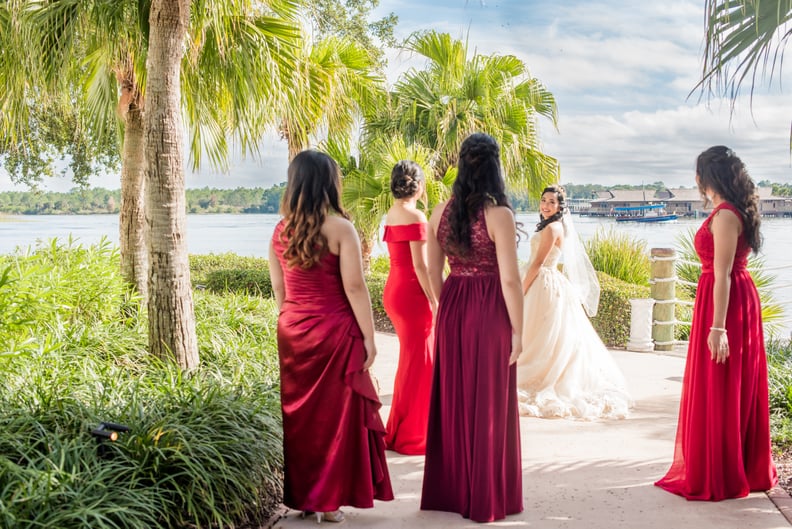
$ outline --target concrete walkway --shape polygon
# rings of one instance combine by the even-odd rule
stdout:
[[[719,502],[690,502],[653,486],[653,482],[664,474],[671,462],[684,363],[684,356],[612,351],[624,372],[636,406],[629,419],[592,422],[553,419],[521,418],[524,512],[490,524],[477,524],[456,514],[419,510],[423,462],[423,456],[404,456],[388,451],[388,459],[396,500],[391,502],[375,502],[375,508],[364,510],[344,508],[347,516],[344,526],[381,529],[402,528],[457,528],[489,526],[541,529],[699,529],[703,528],[742,529],[776,529],[792,527],[765,493],[756,493],[742,499]],[[383,421],[387,419],[398,357],[398,339],[393,335],[377,334],[378,356],[372,371],[380,383]],[[316,527],[315,519],[302,520],[292,511],[273,526],[282,529]]]

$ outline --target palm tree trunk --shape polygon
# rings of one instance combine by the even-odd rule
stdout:
[[[144,191],[145,161],[143,116],[140,108],[130,108],[125,117],[125,130],[122,156],[120,216],[119,220],[121,273],[124,280],[136,290],[145,305],[148,289],[148,260],[146,236],[147,231],[144,208]]]
[[[189,16],[190,0],[152,0],[149,18],[150,28],[147,71],[145,126],[146,178],[146,211],[149,227],[149,247],[150,263],[148,312],[149,316],[149,342],[150,352],[162,358],[172,357],[182,369],[191,369],[198,365],[197,339],[186,242],[186,203],[184,169],[184,149],[180,89],[180,68]]]

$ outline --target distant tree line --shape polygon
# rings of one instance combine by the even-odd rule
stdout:
[[[0,213],[33,215],[38,214],[118,214],[120,205],[120,190],[109,190],[101,188],[75,188],[68,192],[21,191],[12,191],[0,192]],[[220,189],[210,188],[186,189],[187,213],[277,213],[285,183],[281,183],[266,189],[260,187],[252,188]]]
[[[18,191],[0,192],[0,213],[13,214],[84,214],[119,213],[120,190],[109,190],[101,188],[76,188],[68,192]],[[257,187],[253,188],[219,189],[206,187],[186,190],[187,200],[187,212],[192,214],[215,213],[278,213],[285,183],[281,183],[268,188]],[[599,184],[563,184],[568,198],[577,199],[587,199],[595,197],[598,192],[610,189],[636,189],[655,190],[667,188],[663,182],[656,182],[651,184],[635,185],[624,184],[611,186]],[[539,197],[529,197],[522,193],[509,195],[515,211],[537,211]],[[762,187],[772,187],[774,196],[792,196],[792,184],[778,184],[767,181],[762,181],[757,184]]]

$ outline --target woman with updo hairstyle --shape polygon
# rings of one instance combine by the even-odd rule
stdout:
[[[432,212],[428,234],[429,274],[432,292],[440,293],[435,332],[435,362],[430,404],[421,509],[455,512],[476,522],[491,522],[522,511],[522,477],[515,363],[521,351],[522,305],[517,257],[517,234],[514,215],[506,194],[498,143],[488,134],[476,133],[465,139],[459,152],[458,172],[449,201],[436,206]],[[447,258],[451,274],[442,279]]]
[[[317,517],[317,521],[343,522],[344,514],[339,508],[344,505],[360,508],[372,508],[374,499],[393,500],[393,494],[386,462],[384,438],[385,429],[379,416],[380,401],[368,370],[376,356],[372,309],[363,273],[360,242],[356,231],[340,204],[340,171],[335,161],[323,152],[307,150],[298,154],[289,165],[287,185],[281,203],[282,218],[275,227],[269,250],[270,277],[279,313],[277,329],[283,432],[284,476],[283,503],[288,507]]]
[[[759,251],[762,242],[756,187],[741,159],[727,146],[714,146],[701,153],[696,161],[696,182],[705,204],[712,206],[712,211],[695,235],[694,243],[702,268],[696,291],[681,398],[673,462],[667,474],[655,484],[661,488],[689,499],[715,501],[746,496],[751,492],[769,490],[777,484],[778,478],[771,451],[767,365],[759,296],[747,267],[749,253]]]
[[[567,208],[565,190],[559,185],[550,185],[542,191],[539,207],[539,222],[530,241],[531,255],[522,280],[524,299],[523,353],[518,361],[517,380],[521,414],[535,417],[580,419],[623,418],[627,416],[631,401],[623,374],[588,319],[596,314],[599,301],[599,282],[582,244],[575,231],[571,215]]]
[[[383,239],[387,244],[391,268],[383,291],[383,304],[399,339],[399,358],[385,440],[388,448],[402,454],[411,455],[423,455],[425,450],[429,400],[433,362],[433,315],[438,302],[430,287],[427,265],[427,218],[418,207],[418,200],[425,194],[425,179],[421,167],[414,161],[402,160],[393,167],[391,175],[391,188],[394,200],[386,216]]]

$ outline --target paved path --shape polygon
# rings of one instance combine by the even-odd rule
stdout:
[[[347,518],[344,526],[379,529],[480,527],[484,525],[541,529],[696,529],[707,528],[738,529],[776,529],[792,527],[765,493],[756,493],[742,499],[719,502],[690,502],[652,486],[653,482],[664,474],[671,461],[684,360],[682,356],[612,351],[625,374],[636,406],[627,420],[587,422],[552,419],[521,418],[524,512],[490,524],[477,524],[452,513],[419,511],[423,457],[401,455],[388,451],[388,460],[396,498],[393,502],[375,502],[375,509],[361,510],[346,508]],[[377,334],[379,355],[372,370],[380,384],[383,420],[387,419],[398,355],[398,341],[394,335]],[[282,529],[316,527],[316,520],[300,520],[293,511],[273,526]]]

